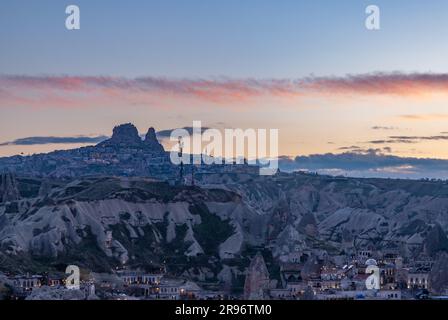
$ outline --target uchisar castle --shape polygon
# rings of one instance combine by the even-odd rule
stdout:
[[[164,149],[157,139],[155,129],[150,126],[143,140],[139,135],[136,127],[129,123],[115,127],[111,138],[94,146],[89,146],[75,149],[55,151],[47,154],[38,154],[30,156],[17,156],[5,158],[0,158],[0,171],[11,171],[16,173],[35,176],[64,177],[73,177],[91,175],[135,176],[149,177],[174,183],[184,183],[187,178],[191,184],[192,166],[187,164],[182,166],[173,164],[170,160],[170,153]],[[231,172],[236,172],[252,174],[258,174],[258,167],[244,164],[238,165],[208,165],[196,165],[196,173]]]

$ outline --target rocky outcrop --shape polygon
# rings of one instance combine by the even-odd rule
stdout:
[[[231,236],[219,246],[219,255],[221,259],[226,259],[233,258],[240,252],[242,247],[244,243],[244,239],[243,230],[242,230],[240,225],[235,223],[234,225],[235,231],[235,233]]]
[[[4,274],[0,272],[0,300],[1,300],[10,295],[12,292],[11,287],[12,289],[13,284],[11,280]],[[0,256],[0,264],[1,266],[2,259]]]
[[[101,147],[109,147],[140,148],[145,149],[152,152],[157,153],[164,154],[164,149],[157,139],[155,129],[152,127],[149,128],[143,141],[140,137],[137,129],[132,123],[127,123],[114,127],[112,137],[109,139],[100,143],[98,146]]]
[[[429,283],[430,281],[431,291],[437,294],[446,294],[446,290],[448,290],[448,253],[444,252],[439,255],[431,270],[430,274]]]
[[[301,271],[301,277],[306,280],[308,280],[319,275],[320,274],[320,270],[322,266],[322,262],[321,264],[316,256],[311,256],[305,263]]]
[[[20,200],[20,196],[15,176],[11,173],[4,173],[0,175],[0,202],[4,202]]]
[[[147,132],[145,136],[144,143],[145,146],[155,152],[164,152],[164,148],[163,147],[159,142],[156,136],[156,133],[154,128],[152,127],[150,127]]]
[[[306,249],[305,236],[296,229],[291,225],[288,225],[281,231],[276,240],[276,245],[272,253],[274,257],[278,257],[281,261],[287,259],[288,254]]]
[[[269,288],[270,279],[269,278],[269,273],[266,266],[264,259],[261,253],[257,253],[252,260],[248,269],[245,281],[244,288],[244,299],[249,300],[261,300],[267,298],[267,291]]]
[[[307,235],[312,237],[316,237],[318,234],[318,226],[315,218],[313,214],[314,213],[308,212],[303,216],[298,225],[298,229],[303,233]]]
[[[49,195],[52,189],[52,185],[51,184],[48,180],[44,180],[43,182],[42,180],[41,187],[40,185],[38,196],[41,197],[45,197]]]
[[[217,276],[218,280],[222,282],[224,285],[224,289],[229,291],[232,289],[233,283],[237,277],[237,276],[241,275],[241,271],[239,271],[237,267],[231,267],[227,265],[224,265],[222,269],[218,274]]]
[[[442,228],[439,224],[435,224],[430,230],[424,241],[424,245],[425,251],[428,256],[432,256],[436,255],[439,251],[448,251],[448,239],[445,233]]]
[[[101,146],[122,146],[133,147],[142,145],[142,141],[139,135],[136,127],[132,123],[127,123],[114,127],[113,134],[111,138],[99,144]]]
[[[33,290],[31,294],[27,296],[26,300],[85,300],[86,296],[85,292],[81,290],[71,290],[64,288],[44,286]]]

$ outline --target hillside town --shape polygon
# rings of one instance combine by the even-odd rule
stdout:
[[[99,274],[91,273],[81,280],[80,290],[66,289],[64,273],[35,275],[27,274],[0,274],[0,296],[4,299],[69,299],[82,300],[86,299],[125,300],[211,300],[234,299],[261,300],[389,300],[448,300],[448,286],[436,283],[440,265],[448,260],[446,253],[438,262],[427,259],[405,263],[398,253],[392,250],[381,252],[364,250],[350,256],[329,257],[323,252],[295,252],[283,258],[279,265],[279,278],[274,278],[269,272],[262,254],[258,252],[252,260],[245,276],[243,287],[228,287],[222,282],[196,282],[183,278],[174,278],[162,270],[150,273],[139,270],[120,269],[112,274]],[[373,264],[378,265],[380,272],[380,289],[367,289],[366,280],[369,276],[366,272],[366,265]]]

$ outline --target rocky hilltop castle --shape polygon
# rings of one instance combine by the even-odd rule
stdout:
[[[144,140],[141,139],[135,126],[129,123],[116,126],[113,130],[112,137],[94,146],[90,146],[68,150],[60,150],[45,154],[37,154],[30,156],[17,156],[5,158],[0,158],[0,171],[6,171],[35,176],[70,177],[93,175],[142,176],[156,177],[162,179],[170,179],[176,175],[177,168],[170,163],[169,154],[157,140],[154,128],[149,128]]]
[[[111,138],[96,145],[67,150],[60,150],[44,154],[37,154],[29,156],[16,156],[4,158],[0,158],[0,172],[12,172],[17,174],[38,177],[72,178],[83,176],[98,176],[102,175],[113,176],[135,176],[148,177],[171,182],[183,182],[192,180],[192,174],[223,173],[221,172],[252,174],[258,174],[258,166],[221,164],[207,165],[201,165],[194,168],[186,163],[181,170],[180,165],[174,165],[170,160],[170,152],[165,150],[158,140],[154,128],[150,126],[143,140],[139,135],[137,128],[132,123],[126,123],[115,127]]]

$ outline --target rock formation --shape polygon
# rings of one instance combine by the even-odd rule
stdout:
[[[42,180],[41,186],[40,186],[38,195],[39,197],[43,197],[48,196],[51,191],[52,187],[51,183],[49,181],[45,180],[43,182]]]
[[[145,136],[144,143],[145,146],[150,148],[151,149],[156,152],[164,152],[164,148],[163,147],[159,142],[156,136],[156,133],[154,128],[152,127],[150,127],[147,132]]]
[[[316,237],[318,235],[317,224],[316,220],[314,216],[311,212],[307,212],[302,218],[298,226],[298,229],[305,234],[312,237]]]
[[[435,224],[428,233],[424,242],[424,244],[425,250],[427,255],[432,256],[436,255],[438,252],[443,251],[448,251],[448,239],[444,231],[440,225],[441,224]]]
[[[0,175],[0,202],[5,202],[18,200],[20,197],[15,176],[11,173],[4,173]]]
[[[127,123],[114,127],[113,134],[111,138],[99,144],[101,146],[121,146],[134,147],[142,145],[142,141],[139,135],[136,127],[132,123]]]
[[[244,287],[244,299],[251,300],[261,300],[266,297],[266,293],[269,288],[269,273],[266,266],[265,262],[261,253],[257,253],[251,262],[246,277]]]
[[[147,132],[143,141],[140,137],[137,129],[132,123],[127,123],[114,127],[113,134],[111,138],[102,142],[97,146],[102,147],[123,147],[142,148],[150,150],[157,153],[164,153],[164,148],[159,142],[156,136],[156,132],[154,128],[150,127]]]
[[[44,286],[33,290],[31,294],[25,300],[86,300],[86,293],[81,290],[69,290],[64,288],[50,287]]]
[[[444,252],[438,256],[438,258],[434,264],[431,271],[429,280],[432,291],[438,294],[445,294],[444,290],[448,290],[448,253]]]

